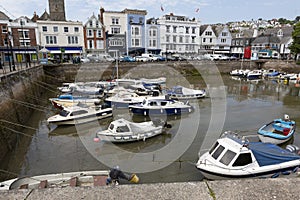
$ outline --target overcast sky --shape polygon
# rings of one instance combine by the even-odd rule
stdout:
[[[135,0],[69,0],[65,0],[65,7],[67,20],[86,22],[87,18],[93,14],[99,14],[99,8],[102,7],[106,10],[121,11],[126,8],[148,10],[147,18],[153,17],[157,18],[165,14],[173,13],[176,15],[184,15],[190,18],[194,17],[201,20],[202,24],[217,23],[223,23],[235,21],[249,20],[262,18],[263,19],[284,18],[294,20],[296,16],[300,16],[300,0]],[[22,16],[32,17],[35,11],[40,17],[45,9],[49,12],[48,0],[0,0],[0,10],[13,19]]]

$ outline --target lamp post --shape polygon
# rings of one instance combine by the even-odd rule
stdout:
[[[7,46],[8,59],[9,65],[9,69],[11,73],[12,71],[10,57],[9,45],[9,41],[8,32],[6,36]]]
[[[9,31],[7,36],[9,37],[7,37],[9,41],[7,42],[9,42],[11,57],[12,55],[12,65],[13,69],[12,70],[15,71],[16,71],[15,67],[14,56],[12,48],[12,44],[11,41],[13,38],[13,37]],[[10,72],[11,70],[11,69],[10,67]]]

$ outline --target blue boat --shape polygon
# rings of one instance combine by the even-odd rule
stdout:
[[[261,141],[265,143],[281,144],[291,139],[295,132],[296,126],[295,121],[289,120],[289,116],[287,115],[286,114],[284,119],[276,119],[269,123],[261,127],[258,131],[258,136]]]
[[[193,108],[188,102],[186,103],[170,99],[161,98],[155,97],[151,98],[145,98],[142,103],[134,105],[130,105],[129,107],[130,111],[134,114],[147,116],[152,115],[179,115],[183,114],[190,113],[194,110]]]

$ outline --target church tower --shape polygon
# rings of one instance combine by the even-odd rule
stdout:
[[[66,21],[65,12],[64,0],[48,0],[49,2],[49,8],[50,16],[51,20],[56,21]]]

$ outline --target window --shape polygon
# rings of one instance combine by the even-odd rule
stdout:
[[[89,49],[92,49],[93,47],[93,40],[88,40],[88,45]]]
[[[230,150],[227,150],[226,152],[220,160],[220,162],[224,164],[225,165],[229,165],[229,164],[233,159],[235,157],[236,153]]]
[[[84,110],[80,110],[78,111],[74,111],[74,112],[69,115],[72,116],[80,115],[88,113],[88,112]]]
[[[7,26],[2,26],[2,33],[7,33]]]
[[[210,38],[210,43],[212,43],[212,38]]]
[[[177,41],[177,40],[176,36],[173,36],[173,42],[176,43]]]
[[[69,28],[68,27],[64,27],[64,32],[66,32],[64,33],[69,32]]]
[[[92,27],[93,27],[93,21],[89,21],[89,26]]]
[[[79,32],[79,27],[74,27],[74,32]]]
[[[112,18],[112,24],[114,25],[118,25],[119,23],[119,19],[117,18]]]
[[[236,160],[233,164],[234,168],[236,166],[244,166],[249,164],[253,162],[252,161],[251,153],[243,153],[239,155]]]
[[[224,37],[228,36],[227,35],[227,32],[222,32],[221,36],[222,35]]]
[[[42,26],[42,30],[43,32],[47,32],[47,26]]]
[[[183,37],[181,35],[179,38],[179,43],[183,43]]]
[[[132,35],[137,35],[135,36],[140,35],[140,31],[139,27],[133,27],[131,28],[132,30]]]
[[[134,38],[136,39],[132,39],[132,46],[138,47],[139,45],[140,47],[140,39]]]
[[[68,36],[68,44],[78,44],[78,37],[76,36]]]
[[[176,33],[177,31],[177,27],[175,26],[173,26],[173,33]]]
[[[186,27],[186,34],[189,34],[189,27]]]
[[[226,43],[226,39],[222,38],[221,41],[221,43]]]
[[[166,42],[170,42],[170,36],[166,36]]]
[[[123,46],[124,43],[123,40],[119,39],[112,39],[110,40],[109,41],[109,46]]]
[[[206,38],[203,38],[203,43],[207,42],[206,41]]]
[[[97,36],[100,37],[102,37],[102,31],[100,30],[97,31]]]
[[[196,32],[196,28],[194,27],[192,27],[192,34],[195,34]]]
[[[46,36],[46,44],[57,44],[57,40],[56,36]]]
[[[222,146],[220,144],[212,155],[213,158],[216,159],[218,158],[225,148]]]
[[[126,124],[125,126],[121,126],[117,127],[116,132],[129,132],[130,130]]]
[[[20,25],[23,26],[25,25],[25,21],[21,20],[20,21]]]
[[[169,33],[170,31],[170,26],[166,26],[166,32]]]
[[[56,26],[53,27],[53,32],[58,32],[58,27]]]
[[[119,34],[120,32],[120,28],[118,27],[112,27],[111,29],[111,33],[114,34]]]
[[[89,37],[93,36],[93,32],[90,28],[88,31],[88,35]]]
[[[207,36],[212,36],[212,32],[210,31],[206,31],[205,34]]]

